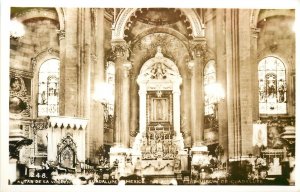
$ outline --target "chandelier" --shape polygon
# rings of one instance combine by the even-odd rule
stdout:
[[[223,100],[224,100],[225,96],[225,94],[224,90],[221,85],[222,84],[216,83],[212,83],[207,85],[204,87],[205,94],[210,98],[211,98],[212,102],[216,104]]]
[[[17,20],[15,19],[14,19],[10,21],[10,36],[11,38],[15,38],[17,39],[22,38],[25,34],[25,28],[23,24]]]

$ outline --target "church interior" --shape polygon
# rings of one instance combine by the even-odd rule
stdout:
[[[82,8],[40,7],[10,7],[9,111],[9,184],[17,184],[61,184],[73,184],[116,185],[120,184],[171,185],[233,184],[262,185],[295,185],[295,73],[295,9],[231,9],[209,8]]]

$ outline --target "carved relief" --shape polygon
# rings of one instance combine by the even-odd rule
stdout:
[[[9,109],[10,113],[14,114],[18,114],[25,117],[29,117],[30,115],[30,93],[27,92],[27,87],[31,88],[30,87],[30,79],[27,79],[22,77],[15,74],[14,76],[13,74],[10,80],[10,92],[9,105]],[[26,86],[25,81],[26,79],[27,84]]]
[[[136,12],[137,8],[127,8],[123,10],[122,10],[118,17],[115,25],[114,28],[112,36],[112,39],[123,39],[124,37],[124,31],[126,27],[126,23],[129,21],[131,16]],[[192,32],[193,32],[193,36],[197,38],[198,37],[203,37],[204,35],[203,25],[200,21],[199,18],[196,13],[193,9],[181,9],[182,12],[186,15],[188,19],[191,24]]]
[[[59,51],[50,47],[51,48],[47,48],[39,52],[36,56],[31,58],[31,62],[33,71],[34,71],[37,64],[38,63],[40,62],[45,58],[49,56],[57,58],[59,58]]]
[[[129,56],[129,51],[130,53],[129,47],[130,49],[130,43],[126,43],[128,42],[121,40],[123,41],[112,42],[112,49],[110,55],[111,60],[113,60],[113,61],[118,58],[120,58],[127,59]]]
[[[72,168],[74,167],[77,161],[77,157],[76,150],[77,152],[77,147],[75,143],[70,135],[67,135],[66,137],[61,140],[57,147],[58,149],[58,161],[63,167]]]
[[[150,84],[151,83],[147,84],[151,87],[152,84],[156,84],[159,87],[168,85],[167,89],[171,88],[172,90],[172,85],[167,82],[161,83],[155,83],[162,80],[171,79],[181,78],[177,67],[170,59],[164,57],[162,53],[162,49],[159,45],[157,48],[157,52],[154,58],[151,59],[146,62],[143,66],[141,70],[141,74],[139,78],[148,79],[153,79],[152,83]],[[158,84],[162,84],[163,85],[158,85]]]
[[[207,61],[208,55],[208,49],[207,45],[206,40],[202,39],[204,40],[196,41],[191,41],[190,44],[190,51],[194,59],[197,57],[200,57],[201,58],[203,62]]]

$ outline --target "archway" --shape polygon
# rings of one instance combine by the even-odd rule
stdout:
[[[126,24],[130,17],[137,9],[138,8],[125,8],[120,14],[112,31],[112,41],[124,40],[124,32]],[[181,9],[180,9],[187,17],[191,25],[192,30],[192,34],[194,38],[204,37],[205,36],[204,29],[204,25],[201,21],[198,16],[193,9],[187,9],[183,8]]]

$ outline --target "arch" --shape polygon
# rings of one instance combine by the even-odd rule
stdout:
[[[38,93],[38,79],[40,66],[46,61],[50,59],[55,59],[60,60],[59,55],[59,51],[55,49],[49,48],[47,48],[38,53],[36,56],[31,58],[32,69],[33,73],[33,77],[32,84],[33,84],[32,91],[34,93]],[[33,118],[36,118],[37,116],[37,108],[38,98],[37,94],[33,94],[32,100],[33,102],[32,104]]]
[[[41,9],[33,8],[28,10],[19,13],[15,15],[16,19],[17,17],[20,22],[23,22],[30,19],[37,18],[47,18],[53,20],[58,20],[58,15],[54,9],[42,9],[42,12]]]
[[[36,8],[33,8],[19,13],[14,16],[21,22],[23,22],[30,19],[37,18],[47,18],[53,20],[58,20],[59,24],[59,29],[61,30],[65,30],[65,16],[64,9],[62,8],[55,8],[55,11],[54,10],[53,11],[49,9],[42,9],[42,11]],[[55,12],[56,11],[56,14]]]
[[[60,28],[58,29],[62,30],[65,30],[65,13],[63,8],[57,8],[56,6],[55,10],[56,9],[58,16]]]
[[[291,17],[295,17],[294,12],[290,10],[273,9],[273,10],[268,11],[261,9],[253,9],[252,11],[251,9],[250,23],[250,27],[253,28],[257,28],[257,24],[264,19],[275,16],[282,16]]]
[[[126,24],[130,17],[137,9],[138,8],[127,8],[121,11],[114,28],[112,31],[112,41],[121,40],[125,39],[124,38],[124,32],[126,25]],[[196,13],[193,9],[181,8],[183,9],[180,9],[187,17],[189,20],[191,24],[192,32],[194,38],[204,37],[204,25],[201,21]]]
[[[59,79],[60,67],[60,61],[57,59],[49,59],[42,63],[38,71],[38,104],[37,102],[38,108],[38,116],[57,116],[59,112],[59,85],[60,77]]]
[[[258,19],[258,18],[260,11],[259,9],[253,9],[251,10],[250,19],[250,26],[251,28],[255,28],[257,27]]]

